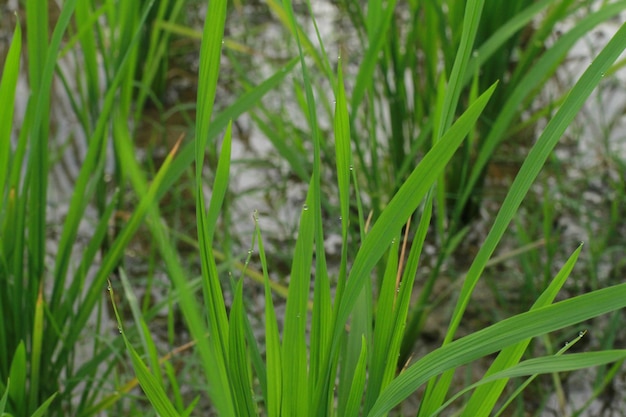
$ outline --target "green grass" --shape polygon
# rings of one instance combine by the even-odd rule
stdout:
[[[553,28],[585,2],[511,2],[497,12],[492,1],[409,3],[369,1],[365,10],[358,2],[342,1],[360,46],[359,55],[334,57],[335,44],[321,36],[310,2],[306,3],[316,39],[310,39],[290,0],[266,3],[285,30],[289,60],[256,85],[245,75],[247,58],[223,36],[229,8],[226,1],[210,0],[200,40],[197,96],[188,137],[180,137],[160,165],[140,162],[135,141],[146,106],[166,108],[162,98],[173,40],[199,36],[184,28],[179,16],[185,1],[64,3],[56,20],[51,22],[46,8],[26,2],[27,51],[22,51],[22,28],[17,22],[0,83],[0,359],[0,413],[11,415],[78,415],[155,413],[170,416],[199,414],[206,398],[217,414],[225,416],[384,416],[401,412],[404,401],[419,392],[418,416],[437,415],[452,405],[464,416],[500,414],[540,374],[552,375],[556,392],[560,391],[559,373],[599,366],[594,398],[608,386],[626,357],[626,350],[616,349],[621,311],[626,305],[626,284],[583,277],[576,264],[581,257],[594,272],[607,252],[622,250],[610,232],[568,253],[553,227],[556,208],[549,192],[542,195],[541,218],[519,219],[519,210],[563,135],[624,50],[626,26],[621,27],[556,106],[538,110],[538,117],[555,110],[526,155],[474,257],[447,301],[450,312],[441,345],[407,363],[429,312],[435,286],[445,265],[451,264],[474,219],[466,214],[481,205],[486,169],[499,145],[525,127],[523,117],[578,39],[625,8],[626,2],[616,1],[588,14],[549,48],[541,47]],[[236,264],[232,236],[232,202],[236,199],[229,187],[234,140],[233,121],[248,113],[298,180],[308,185],[293,246],[281,254],[271,253],[257,211],[250,220],[252,244],[244,263]],[[47,248],[51,85],[55,76],[63,82],[88,149],[75,182],[66,218],[51,261]],[[462,327],[474,291],[515,219],[518,230],[527,303],[478,329]],[[148,236],[151,268],[167,272],[169,297],[157,305],[137,298],[138,282],[124,263],[126,251],[141,234]],[[176,187],[192,190],[194,237],[177,230],[161,202]],[[170,345],[177,311],[191,342],[169,353],[156,340],[153,323],[158,310],[166,308]],[[12,119],[19,71],[26,73],[32,93],[18,137],[12,139]],[[223,74],[222,56],[228,56],[241,92],[229,105],[215,106]],[[248,301],[251,279],[264,289],[263,340],[257,340]],[[588,337],[582,324],[601,315],[610,315],[608,327],[593,335],[600,348],[582,352],[567,352],[575,343]],[[264,95],[289,91],[285,101],[304,118],[304,127],[264,103]],[[490,359],[483,378],[459,383],[459,370],[484,358]],[[272,258],[283,254],[291,260],[287,288],[276,282]],[[342,247],[335,261],[325,252],[325,237],[338,229]],[[113,149],[115,191],[106,181],[107,149]],[[617,202],[609,210],[607,222],[616,228],[622,216]],[[69,74],[57,60],[79,58],[84,63]],[[93,224],[88,241],[79,241],[78,232],[82,219]],[[544,240],[545,258],[532,251],[537,234]],[[195,249],[191,263],[178,243],[190,243]],[[203,382],[191,397],[184,393],[197,376]],[[622,202],[625,186],[616,180],[610,184]],[[578,286],[565,300],[560,294],[571,280]],[[109,229],[121,212],[129,215],[113,232]],[[429,260],[424,247],[435,244],[439,253]],[[160,285],[151,272],[143,289]],[[20,67],[20,55],[28,53],[28,71]],[[553,347],[554,339],[570,341],[563,349]],[[426,277],[420,268],[430,261],[434,267]],[[178,372],[177,358],[193,370]],[[515,377],[519,390],[507,389],[507,382]],[[97,209],[96,219],[87,214],[89,204]]]

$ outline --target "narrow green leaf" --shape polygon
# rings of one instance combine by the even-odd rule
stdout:
[[[125,271],[123,268],[118,268],[119,274],[123,287],[124,294],[130,308],[133,319],[141,340],[143,349],[150,361],[150,367],[155,376],[155,380],[162,384],[163,384],[165,380],[161,371],[159,359],[157,350],[140,308],[137,298],[134,293],[131,284]]]
[[[0,201],[5,201],[5,191],[6,179],[10,171],[9,157],[11,153],[11,131],[13,123],[13,116],[15,105],[15,94],[19,72],[20,57],[22,42],[22,36],[21,27],[18,19],[16,19],[16,25],[10,47],[3,67],[2,76],[0,83],[0,185]]]
[[[443,135],[451,124],[455,115],[458,105],[459,98],[463,87],[463,80],[464,76],[467,72],[468,63],[473,52],[474,44],[484,3],[484,0],[468,0],[465,6],[465,15],[463,19],[462,33],[453,67],[450,73],[448,87],[446,90],[444,102],[442,108],[443,112],[439,118],[439,127],[434,130],[440,135]]]
[[[621,284],[579,296],[545,307],[514,316],[467,336],[449,343],[423,357],[401,374],[385,389],[368,415],[370,417],[382,416],[432,377],[524,340],[544,334],[626,307],[626,284]]]
[[[368,88],[371,84],[379,54],[385,44],[386,36],[392,21],[397,0],[391,0],[386,5],[385,11],[380,14],[381,18],[376,26],[368,29],[369,33],[375,34],[370,37],[370,44],[360,65],[352,95],[350,106],[352,113],[352,118],[356,117],[357,110],[367,92]]]
[[[26,387],[27,366],[26,363],[26,349],[23,341],[21,341],[18,346],[13,356],[9,374],[9,380],[12,382],[8,388],[9,398],[15,407],[15,413],[18,415],[26,415],[27,400]]]
[[[462,141],[474,124],[494,91],[496,83],[477,99],[425,156],[387,206],[366,237],[356,256],[347,283],[345,292],[341,299],[335,302],[338,304],[332,340],[332,345],[326,352],[326,357],[323,363],[325,368],[326,378],[331,378],[331,364],[338,350],[342,332],[350,314],[363,288],[370,280],[370,272],[387,249],[393,238],[409,217],[416,209]],[[317,393],[315,398],[321,398],[330,388],[330,381],[326,379],[316,386]]]
[[[521,362],[516,365],[493,374],[465,388],[455,395],[438,410],[429,417],[433,417],[443,410],[443,408],[470,390],[484,387],[486,383],[490,385],[501,380],[509,381],[507,379],[525,376],[530,376],[534,377],[538,375],[563,372],[569,372],[582,369],[599,366],[614,362],[620,361],[626,359],[626,350],[605,350],[607,351],[578,353],[556,356],[548,356],[536,358]],[[491,409],[489,409],[487,414],[475,414],[478,415],[490,415]]]
[[[232,123],[228,124],[222,145],[221,152],[213,188],[213,192],[208,212],[205,211],[204,195],[201,185],[201,179],[197,179],[199,183],[196,193],[198,234],[203,273],[203,278],[202,282],[210,330],[214,338],[214,342],[219,344],[220,355],[226,360],[228,349],[228,323],[222,289],[220,284],[215,260],[213,256],[212,245],[214,231],[228,186],[231,150],[232,130]]]
[[[291,1],[283,0],[283,7],[287,12],[290,27],[295,36],[298,48],[304,88],[304,98],[300,101],[310,127],[313,145],[313,171],[305,204],[300,219],[300,226],[292,266],[285,316],[285,323],[283,339],[283,415],[305,416],[311,413],[318,414],[327,407],[327,399],[315,403],[314,391],[309,389],[324,371],[319,366],[315,369],[310,369],[307,365],[306,329],[308,300],[314,246],[316,251],[316,279],[314,285],[314,299],[317,304],[313,310],[311,340],[311,351],[312,363],[318,364],[323,361],[324,347],[320,345],[327,337],[326,324],[329,317],[330,291],[326,267],[322,221],[320,183],[321,185],[321,136],[312,86],[304,55],[301,39],[307,36],[300,34]]]
[[[316,48],[297,22],[290,19],[288,8],[283,5],[282,7],[277,0],[267,0],[266,2],[269,8],[275,13],[282,24],[290,30],[293,36],[299,38],[308,56],[312,58],[320,69],[325,70],[326,68],[321,57]]]
[[[29,0],[26,4],[26,9],[30,12],[26,14],[27,22],[27,33],[29,41],[28,46],[29,64],[29,77],[33,91],[41,92],[42,88],[42,77],[44,73],[45,62],[48,48],[49,25],[48,12],[48,8],[44,8],[35,0]]]
[[[342,254],[342,264],[345,260],[348,241],[347,240],[350,216],[350,176],[353,169],[352,160],[350,129],[350,123],[344,84],[343,80],[342,61],[340,58],[337,64],[338,68],[337,73],[337,85],[335,94],[336,100],[334,125],[335,143],[335,155],[338,186],[340,205],[343,249]],[[341,289],[344,286],[340,283],[337,288]]]
[[[105,132],[110,122],[109,117],[114,106],[118,87],[122,80],[123,72],[118,72],[113,79],[109,88],[106,93],[102,110],[93,133],[89,141],[90,145],[74,188],[67,217],[62,234],[60,248],[55,265],[55,286],[51,300],[51,310],[57,312],[56,321],[60,323],[68,322],[58,313],[63,313],[54,307],[60,298],[64,287],[63,283],[66,275],[67,261],[77,232],[79,223],[86,205],[85,198],[85,192],[98,161],[107,154],[102,150],[106,148]],[[128,227],[124,236],[120,235],[103,261],[103,265],[96,276],[92,286],[103,288],[109,274],[118,263],[124,249],[145,215],[145,210],[150,204],[146,199],[143,206],[144,211],[134,218],[132,226]],[[67,346],[72,346],[78,338],[94,307],[101,295],[97,290],[88,293],[71,323],[70,332],[64,341]],[[149,2],[139,23],[145,21],[149,7]],[[120,70],[130,57],[125,54],[120,65]],[[139,30],[134,35],[132,42],[138,42]],[[64,362],[63,356],[70,352],[65,351],[60,360]]]
[[[489,233],[468,271],[443,344],[448,343],[452,340],[469,302],[473,290],[489,259],[525,196],[554,147],[575,116],[591,93],[601,80],[604,74],[623,50],[626,43],[626,25],[623,25],[580,78],[557,113],[550,121],[525,160],[508,193]],[[441,380],[433,390],[438,396],[431,405],[423,409],[426,414],[439,407],[450,384],[452,376],[452,370],[441,377]]]
[[[474,393],[470,399],[462,415],[464,417],[470,417],[478,415],[485,415],[490,413],[507,383],[507,379],[502,379],[480,386]],[[546,306],[552,303],[561,288],[574,267],[582,248],[581,244],[564,265],[549,286],[538,299],[531,308],[531,310]],[[530,342],[530,338],[515,345],[507,347],[501,351],[488,370],[485,375],[486,377],[503,369],[509,368],[519,361]]]
[[[98,103],[100,99],[100,80],[98,62],[98,52],[94,26],[97,22],[94,15],[91,2],[79,1],[76,6],[75,18],[78,34],[78,39],[81,45],[82,59],[84,63],[84,76],[87,82],[86,89],[87,87],[85,102],[90,103]],[[83,111],[87,112],[90,108],[85,105]],[[92,120],[85,118],[84,122],[88,123]],[[93,116],[88,114],[87,114],[84,116]]]
[[[230,122],[256,105],[265,94],[278,86],[291,71],[298,62],[298,58],[295,58],[269,78],[248,92],[241,96],[230,106],[223,111],[209,124],[207,141],[215,138]],[[173,186],[180,177],[189,167],[194,160],[195,156],[195,140],[183,146],[172,165],[171,172],[161,186],[157,195],[159,199]]]
[[[524,28],[528,23],[537,18],[538,14],[544,9],[553,3],[553,0],[543,0],[530,3],[524,10],[514,16],[504,24],[483,43],[480,46],[471,57],[463,76],[463,85],[467,84],[471,78],[479,69],[487,61],[510,39],[520,30]]]
[[[348,400],[347,399],[345,414],[341,415],[348,417],[354,416],[355,417],[359,416],[359,411],[361,407],[362,403],[363,390],[364,390],[366,378],[367,352],[367,343],[364,335],[361,340],[361,349],[350,386]]]
[[[48,415],[48,409],[57,396],[59,394],[55,393],[54,393],[41,404],[31,415],[31,417],[42,417]]]
[[[128,351],[130,355],[133,366],[141,387],[155,410],[160,416],[175,417],[179,416],[174,406],[170,401],[159,380],[152,374],[139,355],[125,336],[123,329],[121,333]],[[118,326],[122,329],[121,319],[116,311]],[[113,294],[111,290],[111,302],[114,303]]]
[[[339,335],[346,322],[355,301],[362,287],[370,276],[369,272],[383,255],[393,238],[420,203],[446,164],[480,115],[496,86],[495,83],[473,103],[468,109],[432,148],[425,156],[393,198],[367,235],[355,259],[346,288],[345,296],[342,298],[335,327],[335,335]]]
[[[308,297],[310,285],[315,229],[315,216],[314,209],[308,207],[313,205],[313,193],[316,186],[311,179],[306,201],[302,209],[297,241],[293,256],[288,295],[285,313],[282,348],[283,385],[281,416],[293,416],[308,415],[308,374],[306,341],[305,336],[308,311]]]
[[[508,97],[492,126],[480,149],[471,171],[470,177],[457,205],[457,211],[464,207],[497,146],[506,138],[505,134],[520,107],[533,91],[537,91],[537,87],[558,68],[558,63],[562,61],[567,53],[577,41],[594,27],[610,18],[626,8],[626,1],[620,1],[606,6],[578,21],[572,29],[558,38],[554,44],[535,62]],[[457,212],[454,217],[459,218],[461,213]]]
[[[350,184],[353,173],[349,116],[343,78],[342,60],[338,59],[338,64],[335,97],[336,102],[334,120],[335,148],[335,155],[339,197],[342,246],[341,251],[341,257],[335,293],[335,304],[342,298],[347,278],[350,217]],[[350,401],[350,392],[347,388],[353,383],[348,383],[348,371],[339,373],[340,383],[338,390],[338,408],[340,412],[347,407]],[[320,355],[318,368],[319,374],[315,385],[322,385],[325,370],[324,365],[326,350],[331,343],[327,341],[320,349]],[[359,211],[361,211],[358,188],[354,187]],[[335,317],[329,320],[331,327]],[[335,374],[336,368],[330,373]],[[328,337],[332,335],[332,328]],[[336,314],[336,308],[332,314]]]
[[[215,227],[228,189],[229,179],[231,153],[232,131],[232,120],[227,125],[220,152],[220,155],[216,171],[216,175],[210,201],[209,208],[206,215],[206,223],[209,229],[208,230],[207,238],[208,242],[212,242],[215,231]]]
[[[35,0],[30,0],[27,5],[27,24],[29,64],[29,80],[34,104],[30,129],[30,152],[28,159],[26,181],[29,192],[28,230],[29,240],[29,273],[32,278],[28,280],[32,298],[35,299],[44,270],[48,169],[48,139],[51,85],[55,73],[56,59],[63,35],[70,21],[77,0],[64,1],[48,46],[48,17],[47,8],[42,6]]]
[[[189,283],[188,275],[183,269],[176,251],[171,241],[167,235],[158,211],[158,207],[154,203],[155,197],[164,179],[168,174],[177,146],[169,154],[152,182],[149,188],[135,159],[129,143],[116,138],[120,156],[122,156],[122,163],[127,167],[131,181],[137,193],[142,197],[138,207],[114,243],[111,251],[104,259],[102,269],[106,270],[115,250],[125,247],[125,243],[117,243],[121,239],[129,239],[132,235],[145,215],[150,215],[148,224],[166,264],[170,277],[179,293],[179,302],[191,334],[197,344],[197,352],[200,353],[205,374],[209,380],[209,394],[219,410],[223,410],[226,415],[234,415],[234,408],[228,382],[226,357],[220,343],[228,342],[213,339],[207,340],[207,328],[195,295]]]
[[[29,414],[36,409],[39,398],[39,393],[40,381],[42,374],[41,370],[42,348],[44,324],[43,321],[44,311],[43,288],[43,281],[40,286],[35,306],[34,317],[32,332],[32,344],[30,352],[30,370],[29,403]]]
[[[269,276],[267,268],[267,262],[260,229],[258,223],[258,219],[255,212],[255,231],[257,235],[257,240],[259,255],[263,273],[265,297],[265,319],[266,361],[267,394],[266,403],[267,413],[268,417],[280,417],[282,397],[282,378],[281,349],[277,321],[276,315],[273,302]]]
[[[237,416],[245,416],[252,417],[257,415],[255,409],[253,402],[253,391],[251,386],[250,365],[250,360],[246,349],[245,334],[245,325],[243,316],[245,312],[243,304],[243,281],[241,278],[236,285],[234,298],[230,313],[229,334],[229,349],[228,353],[229,371],[229,377],[237,412]]]
[[[197,108],[196,141],[196,179],[201,178],[205,151],[215,98],[221,58],[222,41],[223,39],[227,0],[216,0],[208,2],[207,19],[204,25],[200,56],[200,62],[198,91]]]
[[[473,289],[489,258],[529,189],[555,145],[593,90],[598,84],[607,70],[623,50],[626,43],[626,25],[619,30],[585,72],[580,79],[572,89],[563,105],[551,120],[524,162],[510,189],[491,229],[469,270],[446,337],[447,341],[451,340],[462,317],[462,313],[466,308]]]
[[[7,383],[6,387],[2,396],[0,399],[0,415],[4,415],[6,406],[8,400],[8,396],[10,387],[10,378],[7,382]]]

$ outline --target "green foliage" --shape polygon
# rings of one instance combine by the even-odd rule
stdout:
[[[22,44],[21,26],[17,23],[0,84],[0,340],[0,415],[81,415],[137,411],[141,406],[128,393],[138,384],[156,414],[191,416],[199,400],[183,398],[182,387],[190,383],[159,350],[149,327],[153,312],[136,298],[136,284],[122,265],[125,252],[143,225],[172,284],[169,314],[178,309],[194,346],[192,354],[215,412],[224,416],[384,416],[423,386],[418,416],[435,416],[455,401],[464,416],[489,415],[520,393],[505,391],[508,379],[528,377],[522,389],[538,374],[551,374],[624,361],[626,351],[613,349],[610,336],[596,352],[565,353],[570,346],[532,359],[532,340],[607,313],[614,313],[609,332],[615,334],[619,310],[626,307],[626,283],[593,290],[555,303],[583,249],[581,244],[554,277],[547,269],[534,271],[543,278],[530,309],[457,339],[457,333],[477,284],[524,199],[561,137],[626,46],[626,25],[618,31],[570,90],[526,157],[486,237],[462,281],[442,345],[403,367],[423,324],[434,285],[444,261],[452,256],[480,199],[486,168],[497,147],[523,126],[522,116],[578,39],[625,8],[626,1],[611,2],[586,16],[548,48],[542,47],[556,23],[567,19],[580,2],[470,0],[466,2],[369,1],[365,10],[358,1],[342,1],[359,37],[361,55],[353,73],[347,64],[351,57],[330,58],[308,1],[316,39],[309,39],[289,0],[266,2],[294,40],[295,57],[255,87],[244,78],[247,91],[219,113],[215,110],[228,8],[225,0],[209,0],[201,41],[194,133],[189,141],[178,140],[157,169],[147,169],[138,161],[134,140],[145,106],[159,106],[173,34],[190,33],[176,26],[184,1],[96,2],[65,1],[48,40],[48,9],[27,1],[28,81],[32,92],[18,137],[12,142],[11,131]],[[240,278],[220,279],[235,264],[214,250],[221,220],[227,227],[234,119],[250,113],[300,180],[308,184],[293,250],[283,318],[277,314],[274,283],[257,212],[251,250]],[[73,188],[67,215],[51,262],[46,251],[51,87],[55,73],[64,82],[88,149]],[[159,205],[164,195],[185,178],[190,179],[195,207],[199,277],[194,279],[173,237],[179,238]],[[265,93],[288,86],[286,75],[298,68],[292,90],[308,127],[288,129],[295,137],[278,134],[294,121],[259,104]],[[247,269],[254,249],[258,252],[264,296],[264,342],[255,338],[246,304]],[[452,382],[457,369],[499,351],[483,378],[454,393]],[[439,249],[434,270],[417,297],[412,293],[429,232],[434,230]],[[340,219],[341,251],[337,265],[329,265],[324,246],[329,216]],[[90,204],[98,210],[88,242],[78,243],[78,230]],[[107,149],[114,149],[116,191],[108,193],[105,172]],[[118,366],[125,354],[137,380],[119,382]],[[73,74],[58,65],[65,56],[82,57],[82,66]],[[553,207],[545,203],[542,230],[549,241]],[[121,210],[129,212],[126,223],[110,234],[109,226]],[[110,301],[119,331],[110,332],[104,312]],[[77,360],[85,339],[92,338],[86,359]],[[611,367],[599,387],[616,374],[618,367]],[[320,92],[331,86],[334,105]],[[329,116],[333,132],[323,131],[324,117]],[[205,178],[208,170],[214,177],[209,187]],[[124,301],[114,296],[119,287]],[[101,296],[106,287],[110,300]]]
[[[107,150],[113,143],[116,154],[116,182],[123,187],[127,176],[138,187],[144,174],[139,166],[128,161],[134,153],[130,143],[138,124],[139,106],[148,88],[138,88],[136,73],[143,74],[142,83],[151,86],[154,75],[136,70],[141,62],[138,54],[139,42],[149,17],[173,20],[183,4],[180,0],[170,8],[162,1],[156,17],[152,16],[153,2],[123,2],[123,7],[117,7],[115,2],[96,3],[70,1],[64,3],[54,25],[52,37],[48,40],[48,9],[35,2],[27,3],[29,83],[32,92],[17,140],[12,142],[11,135],[16,86],[20,67],[22,32],[18,22],[4,65],[0,90],[0,185],[0,313],[3,319],[0,323],[0,391],[7,395],[3,403],[7,413],[18,415],[93,415],[113,407],[134,385],[104,386],[114,372],[118,357],[124,346],[121,338],[103,341],[100,337],[109,333],[103,322],[103,291],[111,274],[117,273],[126,249],[154,205],[193,162],[193,143],[186,144],[178,157],[162,167],[148,192],[140,193],[138,205],[123,228],[115,236],[109,233],[116,211],[125,207],[120,192],[109,193],[103,177]],[[46,261],[48,175],[50,156],[48,152],[51,84],[56,73],[64,84],[84,136],[86,152],[73,188],[66,218],[51,261]],[[216,116],[214,127],[203,133],[206,140],[214,139],[228,120],[245,112],[289,72],[287,67]],[[163,49],[169,33],[154,26],[148,64],[168,59]],[[90,203],[99,209],[88,243],[78,244],[78,228]],[[159,356],[145,327],[141,331],[144,352],[149,352],[152,369],[159,369]],[[84,66],[77,66],[75,74],[70,73],[72,66],[55,68],[61,60],[78,55]],[[144,313],[136,307],[133,311],[139,329]],[[180,409],[180,415],[188,415],[189,410]],[[64,50],[60,50],[61,40],[66,40]],[[22,352],[12,360],[12,352]],[[125,295],[133,292],[126,286]],[[112,144],[111,131],[116,139]]]

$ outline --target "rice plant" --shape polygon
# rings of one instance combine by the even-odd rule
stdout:
[[[511,2],[501,11],[488,1],[429,3],[343,2],[364,47],[356,72],[350,72],[347,56],[333,57],[318,28],[311,3],[306,2],[317,39],[308,38],[290,0],[266,3],[294,39],[294,57],[256,86],[241,76],[245,91],[223,110],[216,110],[228,9],[226,0],[210,0],[201,36],[195,123],[187,138],[181,137],[153,171],[145,167],[133,142],[144,106],[157,105],[173,34],[190,34],[177,23],[184,2],[76,2],[63,2],[49,39],[49,11],[30,0],[26,5],[29,98],[23,124],[11,135],[23,34],[18,18],[0,82],[0,332],[0,413],[11,415],[54,415],[139,414],[151,407],[158,415],[177,416],[209,412],[199,409],[200,396],[209,398],[212,410],[222,416],[381,416],[402,412],[402,402],[419,391],[418,416],[438,415],[452,405],[466,416],[500,414],[536,376],[624,362],[626,352],[606,343],[598,350],[574,354],[567,351],[587,333],[579,324],[609,312],[615,324],[626,303],[626,283],[599,288],[556,302],[584,247],[579,244],[554,276],[547,276],[531,308],[461,337],[457,335],[476,285],[536,178],[569,125],[625,49],[626,25],[620,28],[566,94],[524,160],[484,240],[461,281],[440,347],[406,362],[422,324],[438,267],[420,293],[413,294],[429,231],[435,231],[439,243],[438,266],[453,254],[472,193],[479,193],[485,168],[497,145],[523,122],[519,117],[576,40],[623,9],[623,1],[609,3],[589,14],[547,51],[540,47],[553,26],[580,5],[576,2]],[[298,177],[309,185],[301,208],[286,291],[273,280],[259,213],[250,213],[254,230],[251,249],[238,274],[233,261],[216,250],[231,174],[233,121],[255,108],[253,119],[271,133],[280,117],[261,104],[264,94],[285,86],[289,72],[307,129],[296,129],[309,154],[292,150],[290,139],[275,135],[274,144]],[[171,353],[161,351],[149,326],[155,312],[140,303],[137,286],[125,265],[123,256],[143,226],[157,254],[153,259],[167,272],[170,288],[168,315],[179,309],[191,343],[174,351],[186,351],[203,379],[202,391],[191,400],[182,394],[190,376],[175,369]],[[56,76],[70,95],[86,150],[71,192],[67,214],[52,255],[47,246],[51,91]],[[197,275],[185,262],[176,243],[180,236],[163,213],[162,198],[183,179],[188,179],[195,205]],[[264,288],[263,340],[256,339],[243,289],[254,275]],[[563,328],[572,332],[564,348],[529,357],[531,342]],[[483,377],[457,390],[454,380],[459,368],[496,353]],[[329,214],[340,220],[341,251],[337,265],[331,265],[324,246]],[[81,220],[94,224],[85,243],[77,239]],[[59,63],[66,56],[82,57],[72,73]],[[504,390],[510,378],[525,378],[517,390]],[[277,309],[275,294],[284,296],[284,314]],[[322,84],[333,91],[330,101],[319,93]],[[123,223],[110,230],[120,212],[126,213]],[[324,117],[331,118],[331,132],[324,132]],[[131,366],[136,379],[119,370]],[[382,141],[376,135],[381,129],[390,136]],[[325,184],[330,169],[335,184]],[[383,107],[391,119],[378,118]],[[494,29],[483,22],[503,22]],[[114,319],[105,314],[110,304]]]

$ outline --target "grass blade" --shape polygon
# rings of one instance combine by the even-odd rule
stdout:
[[[119,275],[123,288],[124,294],[130,308],[133,320],[141,341],[143,350],[148,357],[150,366],[156,382],[160,383],[162,388],[165,380],[161,371],[157,349],[155,345],[139,305],[137,298],[133,292],[131,284],[127,275],[123,268],[119,268]]]
[[[14,406],[16,415],[26,415],[26,411],[28,403],[26,392],[26,377],[27,373],[26,350],[23,340],[18,345],[18,346],[13,356],[9,374],[9,379],[10,383],[7,389],[9,395],[9,399]]]
[[[9,391],[10,385],[10,380],[8,380],[7,383],[6,387],[2,396],[0,399],[0,415],[2,415],[5,413],[6,403],[7,405]]]
[[[474,388],[482,388],[487,384],[491,384],[498,381],[513,378],[526,376],[535,377],[539,375],[552,373],[567,372],[604,365],[610,363],[620,361],[626,359],[626,350],[607,350],[599,352],[592,352],[578,353],[556,356],[548,356],[530,359],[509,368],[493,374],[465,388],[455,395],[438,410],[429,417],[437,416],[445,407],[464,394]],[[477,415],[491,415],[489,414],[474,414]]]
[[[331,376],[331,365],[339,347],[339,341],[345,325],[361,293],[362,288],[369,282],[370,272],[383,255],[398,231],[416,209],[455,151],[474,124],[491,96],[496,86],[495,84],[480,96],[432,148],[398,191],[367,235],[355,258],[343,296],[336,303],[336,317],[333,330],[332,345],[326,352],[326,357],[323,363],[327,378]],[[316,387],[317,394],[315,398],[321,398],[328,392],[331,382],[327,379]]]
[[[21,27],[18,19],[17,21],[10,47],[6,57],[2,72],[2,78],[0,82],[0,124],[0,201],[5,201],[5,191],[6,179],[10,171],[9,157],[11,148],[11,133],[13,118],[16,87],[19,73],[19,69],[22,41],[22,36]],[[5,253],[1,249],[0,253]]]
[[[251,379],[249,366],[250,362],[246,349],[245,334],[244,332],[245,326],[243,315],[246,313],[243,305],[243,279],[240,279],[236,286],[234,298],[231,308],[231,312],[229,326],[229,349],[228,353],[229,369],[229,377],[234,400],[237,412],[237,416],[245,416],[252,417],[256,415],[255,407],[252,401],[253,395],[253,391],[250,383]]]
[[[489,259],[525,196],[551,152],[565,130],[604,75],[623,50],[626,43],[626,25],[623,25],[584,73],[570,92],[562,106],[554,117],[550,121],[525,160],[508,193],[489,233],[468,271],[443,344],[448,343],[452,340],[471,297],[472,292]],[[447,392],[452,373],[450,372],[442,377],[441,384],[433,391],[443,395]],[[440,395],[436,402],[432,406],[436,409],[441,403],[442,399]]]
[[[570,326],[600,315],[626,307],[626,284],[620,284],[576,297],[548,306],[514,316],[467,336],[449,343],[428,354],[408,368],[405,372],[401,374],[385,389],[368,415],[368,417],[377,417],[382,416],[432,377],[524,340]]]
[[[391,24],[397,0],[391,0],[386,5],[386,9],[377,16],[374,12],[369,15],[376,16],[379,20],[377,25],[368,27],[368,31],[370,35],[370,44],[360,65],[352,95],[350,106],[352,113],[352,118],[356,117],[357,110],[367,92],[368,86],[370,87],[380,52],[385,44],[386,35]]]
[[[54,393],[41,404],[31,415],[31,417],[43,417],[47,415],[48,415],[48,409],[57,396],[59,394],[55,393]]]
[[[294,252],[289,285],[289,293],[286,306],[282,348],[283,383],[282,404],[281,416],[289,416],[308,415],[309,409],[308,399],[309,395],[308,388],[307,356],[305,335],[307,318],[308,296],[310,283],[315,231],[315,213],[308,207],[313,205],[313,191],[315,184],[311,181],[307,198],[302,210],[298,235]]]
[[[281,408],[282,398],[282,368],[281,349],[276,315],[272,298],[272,293],[269,276],[267,268],[267,261],[261,235],[258,223],[258,219],[255,214],[255,231],[257,235],[258,249],[263,272],[265,297],[266,361],[267,392],[266,405],[267,413],[268,417],[279,417]]]
[[[112,288],[109,282],[109,292],[110,298],[114,311],[118,325],[119,330],[131,358],[132,363],[140,384],[149,401],[160,416],[175,417],[179,416],[175,408],[168,398],[162,386],[162,380],[157,379],[150,371],[132,345],[128,340],[124,331],[122,321],[116,306]]]
[[[626,25],[623,25],[578,81],[557,113],[550,121],[525,160],[509,191],[489,233],[478,253],[468,272],[445,341],[450,341],[454,335],[469,300],[470,295],[488,260],[533,182],[539,173],[550,153],[566,129],[611,65],[623,50],[626,43]]]
[[[464,417],[489,414],[503,390],[507,381],[506,379],[502,379],[478,387],[470,399],[462,415]],[[560,289],[561,289],[572,270],[582,249],[582,245],[580,245],[557,274],[552,282],[535,303],[531,309],[541,308],[552,303]],[[485,375],[486,377],[494,373],[512,366],[520,360],[531,340],[527,340],[515,345],[503,349],[494,361]]]
[[[558,64],[577,41],[594,27],[605,21],[626,8],[626,1],[621,1],[608,5],[578,21],[574,27],[559,38],[551,48],[547,51],[535,62],[516,87],[509,95],[505,102],[479,151],[477,158],[472,168],[468,182],[456,207],[455,219],[460,216],[460,210],[464,207],[476,185],[482,172],[485,168],[498,145],[504,140],[506,132],[514,118],[518,113],[519,108],[532,92],[536,90],[540,83],[556,70]]]
[[[334,335],[338,335],[345,324],[355,301],[371,270],[386,250],[396,233],[415,210],[466,135],[475,123],[497,85],[494,84],[474,102],[424,158],[411,174],[405,183],[396,194],[366,237],[355,259],[346,288],[345,294],[340,301],[338,316]]]
[[[254,88],[237,99],[234,103],[219,114],[215,118],[208,126],[207,141],[215,139],[219,133],[225,129],[229,122],[235,119],[250,109],[259,102],[262,97],[270,91],[278,86],[291,71],[297,63],[299,59],[295,58],[266,80]],[[173,162],[170,174],[161,186],[157,195],[159,199],[163,196],[189,167],[194,160],[196,149],[195,150],[196,142],[194,141],[185,145],[181,150]]]
[[[345,413],[341,415],[348,417],[354,416],[355,417],[359,416],[359,411],[362,404],[362,398],[366,380],[367,350],[367,343],[365,337],[362,336],[361,349],[350,386],[348,399],[346,405]]]

